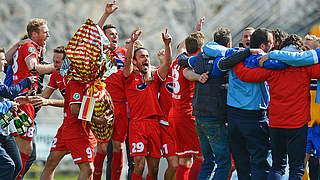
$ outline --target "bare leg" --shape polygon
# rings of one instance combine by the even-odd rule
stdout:
[[[55,169],[60,162],[63,157],[69,152],[67,151],[51,151],[47,159],[47,161],[44,170],[43,170],[41,175],[40,180],[53,180]]]

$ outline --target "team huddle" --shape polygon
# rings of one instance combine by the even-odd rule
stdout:
[[[314,163],[319,164],[320,140],[319,132],[320,126],[319,106],[320,100],[320,64],[320,38],[314,35],[307,35],[303,38],[295,34],[290,34],[278,29],[272,30],[248,27],[244,30],[240,46],[233,49],[230,29],[220,28],[213,33],[213,41],[205,43],[205,37],[201,30],[205,19],[201,18],[196,27],[177,47],[177,54],[173,57],[171,47],[172,38],[167,28],[162,33],[162,40],[164,47],[156,54],[161,64],[157,67],[151,65],[149,53],[138,38],[143,34],[139,27],[133,30],[124,47],[119,46],[117,28],[113,25],[104,23],[118,8],[115,1],[106,5],[105,11],[96,25],[90,19],[82,25],[67,45],[56,47],[53,51],[53,64],[45,63],[46,40],[50,37],[47,21],[39,18],[32,19],[27,26],[27,35],[7,51],[0,49],[0,70],[6,73],[5,83],[0,83],[1,100],[0,105],[0,179],[23,179],[35,159],[35,144],[33,140],[37,127],[36,115],[41,106],[54,106],[64,108],[64,120],[53,139],[48,157],[40,178],[53,180],[56,168],[65,155],[71,154],[73,161],[79,168],[79,180],[90,179],[101,180],[104,161],[107,155],[107,179],[118,180],[122,175],[124,145],[128,151],[129,179],[136,180],[142,179],[146,161],[148,170],[146,179],[184,180],[207,179],[227,180],[231,178],[234,170],[239,180],[257,179],[280,180],[285,173],[285,168],[289,163],[289,179],[295,180],[307,178],[306,164],[309,159],[317,159]],[[166,158],[168,166],[164,174],[158,174],[160,157]],[[50,98],[55,90],[59,90],[64,100]],[[42,88],[44,74],[51,74],[49,82],[46,87]],[[318,170],[309,169],[310,179],[318,175]]]

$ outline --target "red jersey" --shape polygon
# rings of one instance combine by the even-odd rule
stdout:
[[[125,88],[126,86],[125,91],[129,106],[130,112],[130,116],[132,120],[142,120],[151,118],[155,119],[156,117],[154,116],[163,116],[163,114],[160,106],[158,100],[158,93],[160,85],[162,81],[159,75],[157,70],[153,78],[154,78],[150,84],[146,86],[143,82],[142,79],[143,75],[136,75],[135,73],[131,73],[131,74],[127,79],[126,77]]]
[[[171,66],[168,72],[168,74],[165,81],[161,83],[160,88],[159,102],[163,113],[165,117],[165,119],[168,119],[169,112],[172,104],[173,87],[172,70],[172,66]]]
[[[89,139],[95,139],[94,135],[89,127],[87,126],[85,131],[82,125],[82,120],[79,120],[77,116],[73,115],[71,112],[70,105],[73,104],[77,103],[81,104],[83,97],[85,91],[88,86],[85,84],[79,83],[78,81],[70,80],[66,87],[65,97],[64,110],[64,120],[62,126],[63,127],[62,134],[62,138],[65,139],[75,139],[80,138],[84,136],[88,136]]]
[[[40,48],[36,43],[32,41],[31,43],[27,43],[20,46],[16,52],[13,57],[13,63],[12,67],[13,73],[13,79],[14,85],[19,82],[23,80],[24,78],[32,76],[32,75],[29,70],[25,61],[27,60],[25,59],[33,55],[37,60],[36,65],[40,64],[39,63],[39,58],[38,60],[39,54],[38,48],[39,50]],[[38,83],[35,84],[36,91],[38,87]],[[28,88],[21,92],[25,92],[29,90]],[[38,76],[37,74],[37,78],[38,80]]]
[[[289,66],[288,68],[280,70],[275,70],[259,68],[250,68],[246,67],[243,63],[239,63],[238,65],[234,67],[234,71],[239,79],[246,82],[260,82],[267,81],[269,88],[270,95],[269,112],[269,123],[270,127],[275,128],[299,128],[303,126],[310,121],[310,82],[311,78],[320,79],[320,64],[309,66],[297,67],[293,67]]]
[[[40,48],[36,43],[32,41],[31,43],[27,43],[20,46],[16,52],[13,57],[13,63],[12,67],[13,73],[13,81],[14,85],[21,81],[25,78],[32,76],[32,75],[29,70],[26,63],[26,58],[33,56],[37,59],[36,64],[37,66],[39,63],[39,53],[38,49],[40,49]],[[29,117],[33,120],[35,111],[33,106],[29,103],[28,104],[20,105],[19,108],[26,112]],[[35,84],[35,89],[37,92],[38,86],[38,80]],[[26,89],[21,92],[26,92],[31,89],[26,88]],[[37,81],[39,76],[37,74]]]
[[[177,117],[181,117],[188,116],[192,117],[192,99],[194,92],[194,82],[192,81],[187,80],[183,75],[183,71],[185,68],[179,66],[177,60],[173,62],[172,67],[173,90],[172,98],[173,100],[172,106],[173,110],[171,111],[170,112],[170,116]]]
[[[65,88],[68,82],[68,80],[64,78],[60,75],[61,74],[56,71],[58,70],[54,70],[51,76],[48,84],[47,87],[54,89],[54,90],[59,89],[60,92],[62,96],[65,96]]]
[[[125,79],[123,75],[122,71],[118,71],[121,70],[122,70],[124,66],[125,57],[126,53],[126,49],[121,47],[117,47],[114,51],[110,51],[112,52],[111,56],[114,56],[117,62],[118,72],[116,73],[111,74],[105,81],[106,85],[106,88],[110,95],[113,102],[126,102],[126,98],[124,88],[124,83]]]

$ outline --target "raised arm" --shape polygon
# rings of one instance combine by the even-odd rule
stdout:
[[[123,72],[124,77],[129,77],[131,74],[133,70],[133,66],[132,61],[134,50],[134,42],[138,39],[142,32],[139,28],[136,29],[131,33],[130,42],[129,42],[127,51],[124,65]]]
[[[164,43],[165,47],[165,54],[164,61],[160,66],[159,71],[158,69],[159,76],[163,79],[165,79],[169,70],[171,63],[172,56],[171,47],[171,42],[172,38],[170,34],[169,35],[168,30],[167,27],[164,33],[162,33],[162,39]]]
[[[54,91],[55,90],[49,87],[46,87],[40,96],[30,96],[29,99],[30,99],[30,103],[36,107],[45,106],[52,105],[50,106],[60,107],[64,107],[64,99],[50,99],[50,97]]]
[[[320,55],[320,49],[316,49],[314,50],[307,51],[301,52],[292,52],[275,50],[270,52],[266,55],[260,59],[260,66],[262,66],[268,59],[277,60],[292,66],[305,66],[319,63]]]
[[[103,28],[103,26],[107,18],[114,12],[119,8],[114,4],[116,4],[116,0],[115,0],[111,3],[107,3],[106,8],[105,6],[105,11],[98,22],[99,23],[97,23],[100,28]]]
[[[203,30],[202,29],[203,24],[205,20],[205,17],[201,17],[194,31],[195,32]]]

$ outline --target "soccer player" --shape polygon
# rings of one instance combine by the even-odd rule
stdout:
[[[172,63],[173,93],[173,102],[172,107],[169,114],[169,122],[174,122],[174,126],[176,142],[176,149],[179,160],[178,168],[176,175],[176,179],[186,179],[192,177],[197,178],[200,168],[202,161],[201,151],[200,146],[199,140],[196,132],[195,125],[195,118],[192,114],[192,99],[194,86],[194,82],[188,80],[184,78],[183,74],[184,68],[180,67],[177,61]],[[189,41],[185,44],[188,55],[195,55],[201,52],[201,48],[204,42],[204,35],[200,32],[194,32],[187,37],[185,41]],[[198,170],[190,172],[191,167],[193,170],[198,169]],[[181,136],[182,133],[185,136]]]
[[[9,135],[15,131],[13,120],[11,122],[8,126],[4,128],[0,127],[0,161],[1,166],[0,175],[0,179],[15,180],[22,168],[22,164],[18,147],[13,136]],[[12,111],[17,110],[18,104],[14,102],[10,101],[4,101],[3,98],[13,99],[23,90],[31,87],[31,81],[29,78],[25,78],[14,86],[9,87],[1,83],[0,84],[0,104],[1,102],[0,109],[1,115],[6,114],[10,110]],[[4,66],[6,62],[5,57],[5,52],[3,48],[0,48],[0,72],[4,71]]]
[[[56,99],[49,99],[53,92],[58,89],[63,97],[65,94],[65,88],[68,80],[64,79],[60,74],[60,69],[65,56],[64,47],[60,46],[53,50],[54,52],[53,58],[53,62],[55,69],[51,75],[49,83],[40,96],[31,96],[27,97],[25,96],[21,96],[15,99],[18,103],[30,103],[36,107],[41,106],[45,106],[49,105],[59,107],[64,107],[64,100]],[[64,154],[60,154],[56,152],[54,147],[56,143],[60,143],[61,139],[61,132],[63,127],[61,126],[59,129],[57,134],[54,138],[52,144],[51,151],[49,155],[44,169],[40,178],[41,179],[44,177],[53,178],[55,169],[58,164],[64,156]]]
[[[126,49],[122,47],[118,46],[118,33],[116,28],[117,27],[111,24],[108,24],[104,26],[99,21],[98,25],[103,26],[103,31],[110,43],[111,52],[110,56],[115,58],[117,63],[118,72],[112,74],[105,80],[106,88],[110,95],[113,102],[114,108],[114,123],[112,135],[112,154],[108,155],[108,163],[111,159],[111,179],[114,180],[120,179],[123,165],[123,156],[124,142],[126,138],[128,129],[128,117],[125,93],[124,92],[124,78],[122,74],[122,70],[124,66],[124,61],[126,53]],[[97,151],[95,155],[94,162],[94,173],[93,180],[100,180],[101,178],[104,160],[107,154],[108,147],[108,143],[102,143],[98,142],[97,147]],[[106,12],[106,16],[108,17],[119,8],[115,6],[115,0],[113,6]],[[107,19],[106,17],[104,21]]]
[[[165,45],[165,61],[155,73],[153,77],[154,78],[147,86],[143,80],[143,75],[147,73],[150,69],[150,60],[148,51],[144,48],[139,48],[133,51],[133,47],[134,43],[142,33],[138,28],[131,33],[131,41],[128,48],[123,74],[126,79],[125,86],[126,95],[130,110],[129,134],[130,150],[131,156],[133,156],[135,164],[134,171],[132,174],[132,180],[141,179],[145,164],[145,159],[147,160],[148,168],[148,172],[147,179],[157,179],[158,166],[161,155],[160,149],[161,145],[160,138],[160,130],[159,119],[163,114],[158,101],[158,92],[161,82],[165,80],[171,64],[171,37],[166,29],[165,33],[162,33],[162,39]],[[137,67],[138,71],[133,71],[134,64]]]
[[[173,122],[168,122],[168,117],[172,104],[172,94],[173,90],[172,73],[172,67],[170,67],[168,74],[165,81],[161,83],[159,91],[159,103],[161,107],[164,116],[160,119],[159,124],[160,122],[160,131],[161,145],[162,155],[166,158],[168,163],[168,167],[165,172],[164,177],[165,180],[172,180],[174,177],[176,170],[178,166],[178,158],[176,154],[175,143],[174,135]],[[160,65],[163,64],[165,56],[165,49],[161,49],[158,53],[157,55],[160,61]]]
[[[40,49],[46,45],[46,40],[50,37],[48,28],[46,20],[35,18],[30,21],[27,26],[28,37],[30,38],[32,42],[21,45],[16,52],[13,57],[13,62],[10,58],[8,64],[11,65],[12,63],[14,85],[23,79],[27,77],[33,75],[29,72],[34,69],[36,74],[44,74],[52,72],[54,69],[53,64],[45,65],[39,65],[39,57]],[[23,168],[20,173],[17,179],[21,179],[24,173],[25,165],[33,149],[32,143],[33,137],[33,132],[34,128],[32,124],[32,126],[26,129],[26,134],[22,136],[16,135],[16,141],[18,145],[20,152],[21,157],[23,164]],[[27,114],[33,121],[35,112],[34,107],[30,104],[25,104],[18,107],[20,108],[27,113]],[[36,92],[39,84],[35,82],[32,87]],[[38,75],[36,75],[36,80],[38,80]],[[24,92],[28,90],[22,91]]]

